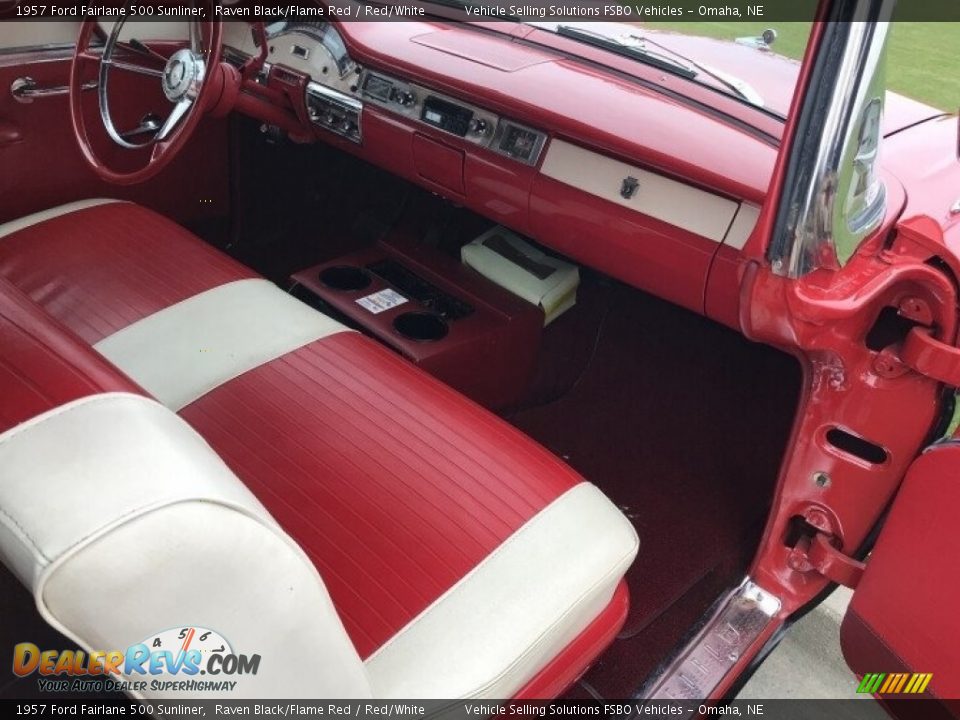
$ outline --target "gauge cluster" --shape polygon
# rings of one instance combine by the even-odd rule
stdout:
[[[308,76],[315,82],[342,93],[355,94],[360,68],[350,56],[339,32],[331,23],[319,21],[279,21],[265,25],[268,48],[266,62],[272,65],[282,65]],[[259,50],[250,26],[244,23],[226,23],[224,29],[225,54],[227,59],[239,64],[249,57],[259,55]]]

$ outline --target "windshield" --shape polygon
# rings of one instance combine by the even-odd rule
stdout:
[[[427,4],[460,10],[459,17],[472,21],[506,21],[504,28],[520,24],[563,38],[563,51],[594,59],[607,53],[643,65],[652,66],[664,73],[715,90],[783,121],[788,115],[801,62],[808,43],[817,2],[813,0],[797,0],[791,5],[790,20],[747,20],[722,17],[675,20],[658,19],[651,20],[617,19],[612,11],[605,12],[602,21],[576,19],[584,10],[597,8],[584,2],[507,4],[492,0],[423,0]],[[918,119],[929,109],[952,112],[960,105],[960,53],[955,52],[955,41],[960,33],[960,24],[953,22],[910,22],[894,17],[888,43],[887,88],[901,97],[898,101],[900,125]],[[649,10],[635,3],[619,2],[602,8],[622,8],[634,18]],[[521,36],[528,42],[543,41],[543,35],[535,33]],[[549,7],[569,14],[551,20]],[[675,82],[671,89],[682,92]]]
[[[751,22],[626,22],[604,23],[527,21],[527,24],[577,42],[606,50],[706,86],[782,119],[787,115],[799,68],[799,60],[804,53],[811,28],[811,22],[778,23],[774,26]]]

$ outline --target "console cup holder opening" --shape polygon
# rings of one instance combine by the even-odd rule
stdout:
[[[436,341],[445,337],[448,332],[447,323],[438,315],[427,312],[406,312],[396,317],[393,322],[393,326],[398,333],[408,339],[424,342]]]
[[[360,267],[346,265],[327,267],[319,273],[319,279],[322,284],[332,289],[343,291],[354,291],[364,289],[371,284],[372,279],[369,273]]]

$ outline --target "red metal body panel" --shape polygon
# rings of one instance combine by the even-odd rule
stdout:
[[[767,529],[751,573],[763,587],[781,589],[787,613],[794,611],[814,596],[827,582],[821,575],[791,569],[786,540],[792,517],[811,517],[811,511],[823,511],[829,520],[828,531],[847,555],[856,552],[891,499],[903,475],[937,422],[941,388],[937,381],[905,369],[892,373],[882,364],[886,356],[866,346],[865,339],[884,307],[896,307],[917,299],[936,312],[932,325],[939,329],[938,336],[952,343],[956,332],[956,292],[950,280],[938,270],[923,263],[930,255],[908,251],[905,240],[902,251],[858,254],[840,273],[816,272],[801,281],[784,280],[761,270],[748,279],[750,316],[743,320],[750,336],[794,351],[805,364],[805,386],[796,424]],[[837,449],[827,441],[826,432],[834,427],[848,431],[885,449],[888,459],[876,465]],[[817,473],[826,473],[831,480],[822,487],[815,483]]]
[[[956,533],[956,522],[960,514],[960,485],[957,481],[960,464],[960,444],[955,440],[930,450],[913,463],[899,492],[841,628],[841,641],[845,659],[856,673],[909,671],[934,673],[926,692],[941,698],[960,698],[960,655],[957,651],[957,640],[960,636],[960,619],[954,599],[960,594],[960,576],[956,571],[956,559],[960,553],[960,533]]]
[[[885,139],[883,147],[884,166],[897,176],[908,190],[907,216],[924,215],[935,221],[941,228],[948,246],[953,255],[960,255],[960,213],[953,213],[949,210],[960,198],[960,163],[958,159],[958,116],[955,114],[934,119]]]

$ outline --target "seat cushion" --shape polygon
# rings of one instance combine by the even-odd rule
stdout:
[[[89,343],[95,343],[145,317],[206,290],[234,280],[257,277],[255,273],[195,237],[192,233],[149,209],[128,202],[112,201],[69,207],[47,212],[0,227],[0,273],[47,311]]]
[[[533,515],[583,480],[570,468],[500,420],[364,336],[343,333],[318,341],[230,381],[183,409],[181,415],[203,435],[318,565],[361,657],[367,657],[481,561]]]
[[[182,410],[182,416],[201,433],[315,562],[351,639],[367,665],[375,697],[506,697],[515,693],[604,611],[637,551],[638,540],[631,524],[600,492],[555,457],[504,422],[368,338],[354,333],[338,333],[308,345],[224,384]]]
[[[0,273],[67,327],[68,345],[83,345],[76,333],[120,367],[116,375],[58,395],[42,391],[38,411],[96,390],[131,389],[156,395],[197,430],[313,562],[377,697],[507,697],[534,687],[557,691],[583,671],[623,622],[625,597],[616,590],[639,545],[631,523],[596,488],[526,436],[377,343],[310,310],[160,216],[128,203],[91,204],[0,231]],[[103,358],[77,360],[103,370]]]
[[[32,591],[38,608],[48,622],[86,650],[126,649],[144,642],[157,652],[193,653],[196,666],[207,667],[199,644],[210,631],[234,653],[258,656],[256,672],[233,677],[232,698],[370,697],[369,680],[314,566],[196,432],[170,410],[143,396],[106,392],[59,406],[0,435],[0,558]],[[191,680],[220,685],[214,673],[142,675],[142,670],[130,672],[124,679],[145,682],[137,697],[211,697],[211,690],[191,689]],[[186,623],[194,628],[184,641],[175,631]],[[314,662],[291,662],[290,658],[308,658]]]

